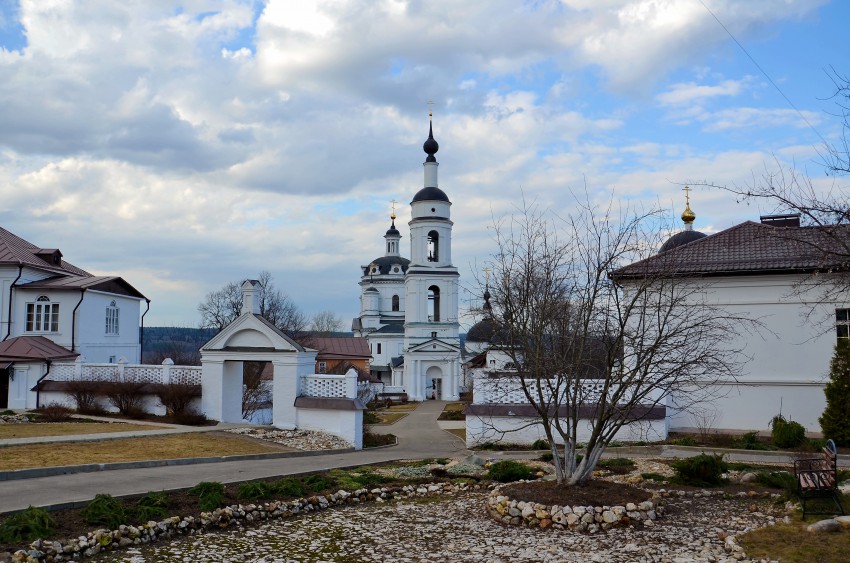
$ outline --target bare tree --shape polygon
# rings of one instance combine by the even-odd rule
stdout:
[[[551,217],[528,205],[495,226],[495,238],[499,249],[492,260],[490,286],[493,302],[490,314],[497,325],[499,347],[509,358],[516,372],[491,379],[492,386],[508,392],[520,390],[552,448],[557,482],[570,485],[586,482],[608,444],[624,425],[644,420],[672,396],[678,409],[688,409],[711,397],[718,381],[734,381],[743,359],[737,333],[746,327],[748,321],[707,304],[701,284],[674,276],[676,266],[669,257],[654,254],[660,240],[661,212],[625,212],[614,217],[611,204],[601,213],[586,199],[575,214],[564,218]],[[576,453],[583,453],[582,462],[576,463]]]
[[[340,331],[343,325],[343,320],[330,310],[316,313],[312,319],[310,331],[319,336],[325,336]]]
[[[262,271],[258,278],[262,288],[259,298],[260,314],[288,336],[295,338],[305,331],[307,323],[306,317],[291,298],[276,287],[273,281],[273,276],[267,271]],[[201,327],[222,329],[239,316],[242,305],[242,292],[240,283],[230,282],[218,290],[208,293],[203,302],[198,305],[198,310],[201,315]]]
[[[807,300],[813,302],[840,300],[850,289],[850,246],[850,186],[847,181],[850,171],[850,78],[830,68],[830,76],[834,85],[833,97],[838,109],[836,116],[841,121],[842,133],[835,143],[825,142],[819,151],[820,161],[815,164],[823,169],[828,180],[820,181],[810,176],[807,169],[799,169],[796,163],[786,164],[774,157],[774,163],[765,163],[764,172],[754,174],[748,183],[726,185],[708,182],[694,182],[690,185],[722,189],[733,194],[739,201],[764,203],[778,213],[799,214],[802,226],[814,227],[808,230],[777,230],[775,236],[795,242],[808,254],[819,257],[817,267],[810,269],[811,275],[795,287],[798,294],[808,293],[816,286],[822,294],[814,300],[810,294]]]
[[[242,412],[243,419],[250,420],[261,410],[269,406],[271,402],[271,380],[263,379],[263,373],[269,362],[257,361],[245,361],[243,364],[243,389]]]

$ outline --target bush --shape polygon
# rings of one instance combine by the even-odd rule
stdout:
[[[202,511],[209,512],[214,510],[224,503],[224,486],[218,482],[202,482],[188,490],[188,494],[198,498],[199,505]]]
[[[40,538],[45,539],[51,535],[55,526],[55,521],[45,509],[31,506],[25,510],[10,516],[0,524],[0,543],[14,543],[29,542]]]
[[[775,471],[769,472],[764,471],[756,473],[756,482],[770,488],[779,489],[784,491],[785,497],[790,498],[794,497],[797,492],[797,481],[793,474],[786,471]]]
[[[847,415],[850,410],[850,339],[838,339],[830,366],[830,380],[825,386],[824,391],[826,398],[826,407],[819,420],[824,438],[832,438],[838,446],[850,446],[850,419]]]
[[[264,482],[245,482],[238,485],[237,495],[239,499],[250,500],[256,500],[270,497],[274,494],[275,488]]]
[[[370,410],[363,411],[363,424],[379,424],[381,421],[380,417],[374,412]]]
[[[133,510],[135,517],[139,522],[158,521],[162,520],[170,516],[169,512],[170,502],[167,494],[161,491],[159,492],[151,492],[145,495],[138,500]]]
[[[624,474],[629,472],[635,467],[635,463],[633,460],[626,458],[610,458],[601,460],[597,463],[597,467],[603,468],[617,474]]]
[[[132,418],[136,418],[144,414],[142,407],[143,397],[143,389],[146,385],[145,383],[128,381],[113,381],[108,383],[104,387],[104,393],[111,405],[117,409],[122,414]]]
[[[547,450],[551,449],[548,441],[544,439],[536,439],[531,445],[531,450]]]
[[[305,493],[305,488],[301,481],[294,478],[286,478],[277,481],[272,485],[275,493],[285,497],[302,497]]]
[[[527,465],[511,460],[505,460],[493,464],[489,467],[488,474],[489,478],[496,481],[505,483],[520,480],[533,479],[535,471]]]
[[[189,408],[187,411],[179,414],[172,415],[171,420],[176,424],[191,426],[202,426],[209,423],[209,419],[203,414]]]
[[[166,409],[166,413],[176,417],[188,412],[191,412],[190,407],[193,400],[200,396],[201,392],[199,386],[187,384],[173,383],[158,385],[154,388],[154,392],[162,405]]]
[[[685,436],[671,440],[671,444],[675,445],[692,447],[697,445],[696,439],[690,436]]]
[[[751,431],[742,435],[738,441],[738,443],[743,449],[752,450],[772,450],[776,448],[759,440],[759,433],[756,431]]]
[[[36,412],[40,415],[40,419],[44,421],[53,423],[66,422],[71,419],[72,411],[66,406],[57,402],[52,402],[42,407]]]
[[[86,380],[74,380],[66,382],[66,391],[71,397],[75,405],[78,412],[84,414],[102,414],[103,410],[97,400],[99,389],[101,384],[99,382]]]
[[[729,468],[721,455],[710,455],[704,453],[694,457],[682,459],[673,463],[672,467],[676,473],[676,480],[683,484],[698,486],[712,486],[722,484],[722,474]]]
[[[641,473],[641,476],[643,479],[658,482],[666,482],[669,478],[657,473],[653,472],[649,472],[647,473]]]
[[[334,486],[333,481],[328,477],[321,475],[309,475],[303,479],[304,485],[309,492],[319,492],[330,489]]]
[[[805,428],[800,424],[794,421],[788,421],[781,415],[777,415],[771,420],[772,434],[772,440],[775,445],[780,448],[794,448],[800,446],[806,441]]]
[[[107,494],[97,494],[95,497],[80,513],[85,522],[90,525],[98,525],[114,529],[123,524],[127,524],[127,512],[123,502]]]

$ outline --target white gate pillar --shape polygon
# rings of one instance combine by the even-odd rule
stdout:
[[[314,374],[317,351],[308,351],[283,355],[273,360],[273,426],[282,429],[296,429],[298,424],[295,400],[300,395],[301,378],[306,375]]]

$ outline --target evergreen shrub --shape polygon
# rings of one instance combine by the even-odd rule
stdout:
[[[54,520],[45,509],[31,506],[25,510],[12,515],[5,519],[0,525],[0,543],[17,543],[33,541],[40,538],[44,539],[51,535],[55,526]]]
[[[676,473],[676,480],[683,484],[698,486],[714,486],[722,483],[722,474],[729,468],[721,455],[711,455],[703,453],[697,456],[678,460],[671,465]]]
[[[782,448],[793,448],[801,446],[806,441],[805,428],[800,424],[794,421],[787,420],[781,415],[777,415],[771,420],[772,434],[772,440],[775,446]]]
[[[824,437],[833,439],[838,446],[850,446],[850,395],[850,339],[839,339],[830,365],[830,380],[826,385],[824,391],[826,398],[826,407],[819,420],[822,432]]]
[[[503,483],[530,479],[534,477],[535,471],[530,467],[522,463],[511,460],[505,460],[492,464],[489,468],[488,473],[488,477],[493,480]]]

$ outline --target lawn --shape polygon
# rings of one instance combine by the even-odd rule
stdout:
[[[466,431],[463,427],[458,429],[446,429],[446,431],[455,435],[465,442],[466,440]]]
[[[99,463],[110,463],[134,461],[271,453],[291,450],[277,444],[265,443],[238,435],[216,432],[204,432],[102,441],[55,444],[43,444],[0,447],[0,470],[5,470]]]
[[[82,434],[110,433],[128,431],[161,430],[163,427],[128,423],[109,423],[81,422],[79,423],[41,423],[7,424],[0,425],[0,439],[25,438],[52,436],[64,436]]]
[[[405,417],[409,413],[403,412],[377,412],[376,414],[380,420],[379,425],[388,425],[392,424]]]
[[[810,533],[805,530],[808,523],[798,522],[788,524],[780,524],[759,529],[737,537],[738,543],[744,548],[748,558],[778,560],[789,563],[794,562],[807,563],[847,561],[847,555],[850,551],[850,533],[845,532],[833,533]]]

